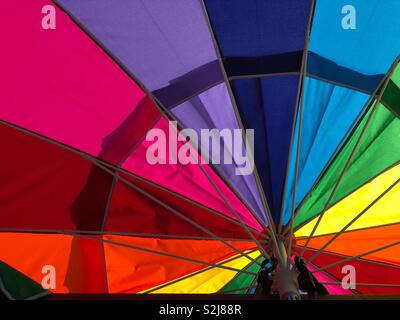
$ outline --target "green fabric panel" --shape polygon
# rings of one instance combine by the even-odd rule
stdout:
[[[396,87],[400,87],[400,63],[396,68],[391,77],[391,80],[398,86]]]
[[[351,192],[395,163],[400,160],[400,121],[395,115],[382,105],[378,104],[377,108],[353,157],[350,164],[331,201],[330,206],[343,198]],[[372,109],[371,107],[350,137],[349,139],[333,161],[331,165],[302,205],[294,221],[294,226],[296,227],[311,219],[322,211],[347,161]],[[371,105],[375,105],[375,100]]]
[[[394,81],[390,80],[384,94],[383,93],[382,99],[385,104],[392,112],[396,114],[397,117],[400,117],[400,88],[396,85]]]
[[[242,274],[239,274],[222,288],[221,291],[226,291],[233,290],[250,286],[253,282],[256,276],[247,274],[240,273]],[[245,269],[246,270],[250,272],[258,273],[260,267],[257,263],[252,263],[250,266]],[[248,290],[238,290],[240,291],[230,292],[233,294],[246,294]],[[264,258],[260,258],[256,260],[261,263],[263,259]]]
[[[9,294],[15,299],[19,300],[26,299],[46,291],[39,284],[34,281],[8,265],[0,261],[0,277],[2,281],[3,285]]]

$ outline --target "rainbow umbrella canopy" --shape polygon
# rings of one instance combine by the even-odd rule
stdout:
[[[311,273],[332,294],[400,294],[400,36],[400,0],[389,0],[339,0],[57,0],[1,1],[0,8],[3,49],[0,53],[1,87],[0,122],[0,289],[10,298],[21,299],[39,297],[52,293],[225,293],[254,294],[264,260],[276,257],[280,272],[293,272],[291,257],[300,256]],[[192,139],[206,129],[233,133],[234,145],[222,135],[215,136],[220,148]],[[349,287],[341,286],[346,267],[354,267],[356,282]],[[148,139],[149,133],[167,132],[167,140]],[[274,279],[281,297],[289,285]],[[244,131],[254,129],[254,148]],[[149,150],[153,150],[159,162],[148,161]],[[175,159],[179,151],[187,158],[187,164]],[[163,143],[165,151],[154,149],[156,140]],[[254,162],[252,170],[244,172],[243,165]],[[234,156],[241,149],[243,159]],[[191,128],[190,140],[184,132]]]

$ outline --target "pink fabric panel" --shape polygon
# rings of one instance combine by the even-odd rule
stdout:
[[[94,155],[101,154],[103,139],[121,124],[135,109],[145,96],[144,92],[127,77],[111,59],[60,10],[56,11],[56,30],[44,30],[41,25],[41,21],[44,16],[41,12],[43,6],[53,2],[42,0],[31,0],[27,1],[0,1],[0,29],[10,31],[2,33],[2,49],[0,53],[1,86],[2,90],[0,114],[1,119],[44,135]]]
[[[339,285],[324,285],[330,294],[337,295],[345,295],[354,294],[349,290],[347,290],[343,288]],[[320,283],[321,282],[337,282],[337,279],[329,277],[328,275],[322,272],[318,272],[314,273],[314,275]],[[316,269],[312,265],[308,265],[307,268],[311,271],[315,270]]]
[[[149,146],[155,142],[143,140],[122,166],[124,169],[128,170],[184,196],[192,199],[206,206],[210,207],[231,217],[237,220],[232,212],[203,173],[197,164],[189,164],[185,165],[179,164],[149,164],[146,159],[146,152]],[[244,205],[211,169],[209,166],[203,164],[203,166],[213,181],[218,187],[224,195],[226,199],[241,217],[244,223],[258,230],[262,229],[259,224]],[[154,128],[160,129],[168,135],[169,130],[169,125],[165,119],[161,119]],[[166,138],[167,146],[167,163],[169,162],[168,155],[169,144]],[[182,143],[178,143],[177,147],[178,151]]]

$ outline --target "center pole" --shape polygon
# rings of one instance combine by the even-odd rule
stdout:
[[[298,288],[297,277],[295,273],[295,269],[293,269],[289,259],[288,260],[287,252],[284,241],[284,239],[282,236],[278,236],[278,248],[275,249],[279,251],[282,259],[279,263],[275,275],[275,280],[280,296],[281,300],[300,300],[300,296]],[[274,253],[278,255],[278,252]]]

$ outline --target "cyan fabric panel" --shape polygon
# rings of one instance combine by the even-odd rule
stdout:
[[[358,119],[363,108],[369,97],[369,95],[311,78],[306,77],[305,92],[303,109],[302,130],[302,134],[300,144],[300,153],[298,169],[298,177],[296,191],[296,200],[295,204],[296,208],[311,188],[323,169],[339,146],[346,134],[352,127],[353,122]],[[292,156],[290,160],[290,166],[283,215],[283,223],[285,224],[289,221],[291,214],[291,206],[293,194],[293,188],[296,154],[297,147],[299,118],[297,119],[296,128],[292,149]]]

